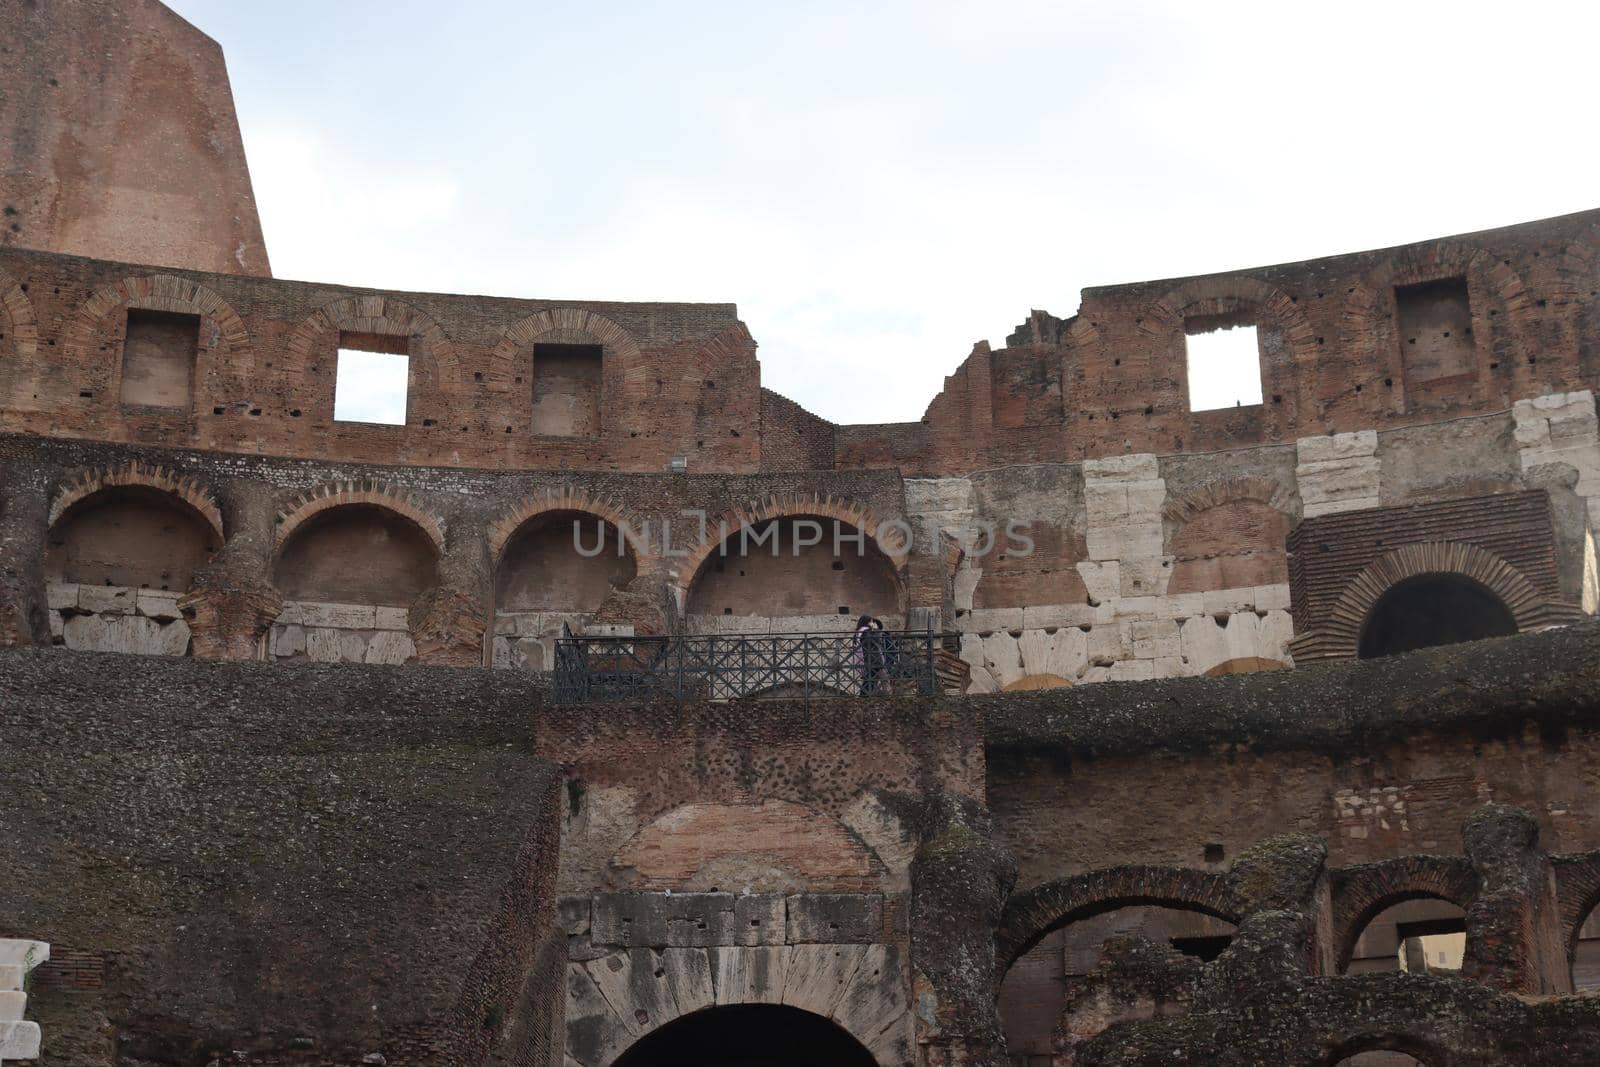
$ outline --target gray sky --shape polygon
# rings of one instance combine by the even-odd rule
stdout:
[[[1231,269],[1406,242],[1600,206],[1596,60],[1600,6],[1592,3],[1027,2],[535,3],[512,0],[166,0],[225,47],[273,269],[278,276],[370,286],[548,298],[735,302],[760,345],[764,383],[836,422],[914,420],[979,338],[999,343],[1033,306],[1069,316],[1084,286]]]

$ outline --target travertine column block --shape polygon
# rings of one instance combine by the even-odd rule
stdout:
[[[1378,439],[1375,430],[1363,430],[1349,433],[1301,438],[1297,443],[1296,478],[1306,517],[1379,507],[1380,464],[1376,454]]]

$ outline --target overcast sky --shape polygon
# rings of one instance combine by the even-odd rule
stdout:
[[[519,0],[166,0],[225,47],[272,265],[277,276],[381,287],[547,298],[734,302],[759,343],[764,383],[836,422],[914,420],[979,338],[998,344],[1033,306],[1070,316],[1085,286],[1231,269],[1406,242],[1600,206],[1597,59],[1600,5],[1589,3],[1006,2],[542,3]]]

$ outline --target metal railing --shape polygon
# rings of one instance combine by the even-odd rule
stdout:
[[[741,635],[728,634],[621,637],[573,636],[565,626],[556,643],[551,695],[557,703],[684,701],[778,698],[801,699],[824,696],[931,695],[940,691],[934,660],[947,635],[926,631],[877,631],[862,642],[851,632]]]

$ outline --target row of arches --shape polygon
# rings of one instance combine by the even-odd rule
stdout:
[[[1072,1004],[1089,1000],[1101,1021],[1115,992],[1097,977],[1096,967],[1112,938],[1134,935],[1206,963],[1224,952],[1242,916],[1223,875],[1178,868],[1119,868],[1070,877],[1015,896],[997,939],[997,956],[1004,969],[997,1003],[1012,1057],[1055,1056],[1073,1040]],[[1468,916],[1477,882],[1466,860],[1413,857],[1334,872],[1332,929],[1334,974],[1353,975],[1400,972],[1459,977],[1467,954]],[[1600,991],[1600,881],[1576,892],[1563,929],[1572,991]],[[1362,1067],[1393,1067],[1430,1062],[1421,1048],[1373,1038],[1340,1050],[1334,1062]],[[1161,1015],[1160,1003],[1136,1009]]]
[[[690,627],[713,628],[726,617],[810,617],[820,629],[848,629],[863,612],[898,622],[904,618],[903,550],[892,556],[873,535],[837,515],[867,524],[871,514],[857,507],[803,500],[795,505],[834,515],[782,514],[786,502],[770,501],[743,514],[724,537],[718,529],[681,559],[665,557],[622,522],[616,507],[580,494],[563,494],[522,506],[491,527],[489,537],[493,571],[494,654],[506,665],[541,669],[549,663],[543,649],[564,623],[579,629],[648,567],[674,582]],[[350,483],[310,493],[278,518],[267,581],[285,603],[269,634],[267,652],[277,657],[398,662],[411,658],[409,611],[440,583],[445,541],[443,527],[401,493]],[[220,508],[201,490],[159,469],[90,477],[62,497],[52,515],[43,568],[62,637],[70,647],[175,653],[175,635],[187,628],[175,606],[226,542]],[[825,521],[847,531],[843,542],[806,536]],[[154,626],[166,633],[158,650],[143,635]]]

